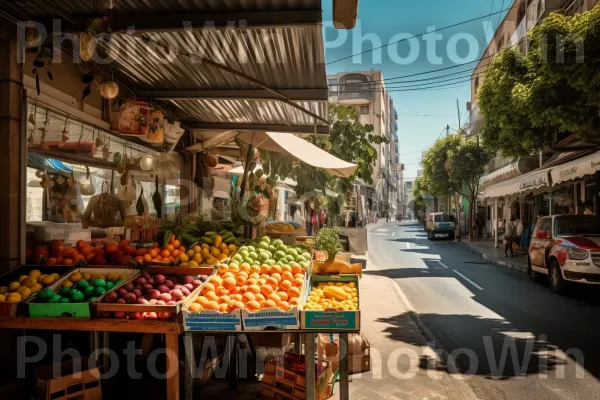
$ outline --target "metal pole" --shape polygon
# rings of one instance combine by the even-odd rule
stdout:
[[[305,376],[306,386],[305,395],[306,400],[316,400],[315,379],[315,353],[316,355],[315,336],[317,336],[313,333],[303,333],[304,340],[305,354]]]
[[[500,247],[498,245],[498,221],[497,223],[498,218],[497,213],[498,215],[498,202],[497,198],[494,198],[493,203],[493,211],[492,216],[493,214],[493,219],[492,224],[493,222],[494,242],[494,247],[496,248]]]

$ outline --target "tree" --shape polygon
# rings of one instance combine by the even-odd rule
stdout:
[[[490,160],[492,154],[480,144],[477,138],[467,138],[463,136],[453,135],[439,140],[427,151],[423,163],[423,171],[427,184],[427,189],[432,195],[445,196],[454,193],[466,197],[470,205],[469,214],[469,227],[473,226],[473,209],[479,190],[479,179],[484,174],[486,165]],[[469,237],[471,237],[471,229],[469,229]]]
[[[338,177],[318,168],[302,164],[291,158],[284,155],[263,150],[260,151],[262,165],[264,172],[269,178],[270,182],[279,179],[291,178],[297,182],[295,189],[298,196],[302,196],[311,192],[320,191],[325,194],[325,188],[335,192],[338,196],[323,199],[331,217],[337,216],[341,213],[342,207],[354,190],[354,183],[357,178],[369,184],[373,184],[373,171],[377,156],[377,151],[374,146],[389,142],[386,137],[372,134],[374,126],[361,124],[357,110],[353,107],[329,103],[330,135],[311,136],[305,139],[336,157],[359,165],[356,171],[351,177],[345,178]]]

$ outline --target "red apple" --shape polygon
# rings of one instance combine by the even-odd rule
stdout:
[[[181,290],[177,289],[175,289],[171,291],[171,297],[175,300],[177,301],[182,299],[184,296]]]
[[[176,302],[177,301],[171,300],[167,302],[167,305],[175,305],[178,303]]]
[[[153,289],[148,293],[148,297],[151,299],[157,300],[159,297],[161,293],[159,290]]]
[[[192,282],[193,287],[196,288],[202,285],[202,281],[197,279]]]
[[[170,280],[167,280],[163,283],[168,287],[170,288],[168,289],[172,289],[174,287],[174,283]]]
[[[130,311],[129,316],[131,319],[142,320],[144,319],[144,313],[142,312],[131,312]]]
[[[171,313],[169,312],[158,312],[157,315],[158,319],[167,320],[171,318]]]
[[[126,289],[122,288],[120,288],[116,291],[119,298],[122,298],[128,293]]]
[[[162,300],[158,300],[156,304],[156,305],[160,305],[162,306],[166,305],[166,302]]]
[[[116,292],[112,291],[110,292],[108,292],[104,298],[104,302],[108,303],[112,303],[116,302],[118,298],[118,294]]]
[[[188,276],[190,275],[186,276],[185,276],[183,281],[185,285],[186,284],[190,284],[194,282],[193,281],[196,279],[192,276]]]
[[[144,313],[144,318],[150,320],[156,320],[157,318],[157,314],[154,312],[148,312]]]
[[[121,304],[126,304],[126,300],[124,298],[120,298],[118,299],[117,299],[116,303]]]
[[[164,275],[161,275],[159,274],[154,277],[154,284],[159,285],[161,285],[165,283],[166,279]]]
[[[185,297],[189,296],[191,292],[190,292],[185,286],[180,289],[184,297]]]
[[[127,317],[127,313],[122,311],[117,311],[113,313],[116,318],[125,318]]]
[[[142,291],[144,293],[149,293],[153,288],[153,286],[149,284],[145,284],[144,286],[143,284]]]
[[[147,279],[147,284],[152,285],[150,286],[154,286],[154,280],[152,279]]]
[[[137,304],[149,304],[149,301],[146,299],[142,297],[143,298],[138,298],[137,300]]]
[[[133,293],[128,293],[124,298],[127,303],[132,304],[136,303],[137,299],[137,296]]]
[[[141,296],[142,294],[142,290],[140,289],[134,289],[133,292],[134,295],[135,293],[136,298]]]
[[[159,300],[161,300],[165,302],[167,302],[171,300],[171,296],[170,293],[161,293],[160,297],[159,295]]]
[[[138,285],[142,286],[146,284],[147,282],[145,278],[141,277],[140,277],[135,280],[136,285]]]
[[[164,285],[160,285],[158,288],[158,290],[162,293],[168,293],[170,292],[170,288],[168,286]]]
[[[147,280],[152,278],[150,276],[147,272],[146,273],[145,271],[142,275],[143,278]]]
[[[134,289],[135,288],[133,284],[131,283],[125,284],[123,288],[128,292],[132,292]]]
[[[192,283],[187,283],[183,286],[186,288],[190,291],[190,292],[194,290],[195,287],[194,287]]]
[[[150,301],[149,299],[149,304],[154,305],[156,304],[158,300],[156,299],[151,299]]]

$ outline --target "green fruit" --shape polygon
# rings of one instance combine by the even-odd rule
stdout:
[[[258,254],[255,252],[250,252],[247,257],[253,259],[253,260],[258,259]]]
[[[93,286],[96,288],[106,288],[106,281],[102,279],[98,279],[93,282]]]
[[[44,288],[38,295],[39,299],[42,301],[47,301],[53,297],[55,293],[54,292],[51,288]]]
[[[263,236],[260,240],[261,243],[265,242],[269,244],[270,244],[271,240],[271,238],[267,236]]]
[[[254,245],[248,245],[247,247],[247,251],[250,252],[256,252],[256,246]]]
[[[304,259],[309,260],[312,258],[310,253],[306,252],[303,252],[302,255]]]
[[[77,283],[76,287],[80,289],[80,290],[84,290],[85,288],[89,286],[89,283],[86,281],[82,279]]]
[[[277,251],[277,247],[276,246],[271,244],[271,245],[268,246],[268,250],[273,253],[276,251]]]
[[[286,257],[286,254],[282,251],[276,251],[274,254],[274,258],[278,260],[280,260]]]
[[[292,255],[287,255],[286,257],[285,255],[285,259],[288,263],[289,262],[295,261],[295,257]]]
[[[244,263],[248,263],[246,264],[252,265],[254,262],[254,260],[248,257],[244,259],[243,262]]]
[[[87,299],[88,302],[92,302],[96,301],[97,297],[91,297]]]
[[[289,264],[291,267],[298,266],[302,265],[294,261],[290,261],[292,262],[289,262]]]
[[[276,247],[282,245],[283,245],[283,240],[279,239],[276,239],[272,241],[271,244]]]
[[[276,265],[283,266],[287,264],[282,260],[280,260],[276,262]]]
[[[94,293],[96,296],[100,296],[104,294],[106,292],[106,288],[102,287],[96,287],[94,291]]]
[[[214,244],[214,240],[212,238],[205,236],[204,236],[199,239],[203,242],[203,243],[211,245]]]
[[[83,295],[84,293],[85,298],[89,298],[89,297],[93,296],[94,292],[95,292],[95,288],[92,286],[87,286],[83,291]]]
[[[219,233],[218,232],[212,231],[206,231],[204,235],[204,236],[209,237],[215,236]]]
[[[248,250],[241,250],[243,251],[238,251],[237,255],[238,254],[240,255],[244,258],[247,258],[249,255],[250,254]]]
[[[62,296],[66,296],[70,294],[71,288],[64,287],[60,289],[58,293]]]
[[[295,257],[299,256],[298,255],[298,251],[296,249],[292,248],[290,248],[289,250],[288,248],[287,254],[289,255],[293,255]]]
[[[258,257],[258,262],[259,260],[262,264],[263,262],[270,258],[268,254],[264,252],[261,252]]]
[[[59,303],[61,300],[62,298],[63,297],[57,294],[54,294],[49,300],[48,302],[51,303]]]
[[[111,282],[107,282],[106,289],[108,290],[112,289],[115,285],[115,284]]]
[[[258,244],[258,247],[263,249],[268,250],[269,245],[270,244],[266,242],[262,242]]]
[[[83,301],[85,297],[83,293],[80,291],[76,289],[73,289],[70,294],[71,300],[74,302],[81,302]]]
[[[275,265],[276,261],[275,263],[275,260],[271,259],[269,259],[264,262],[264,263],[271,266]]]
[[[239,254],[235,254],[232,258],[232,260],[237,261],[241,263],[243,260],[243,256]]]
[[[70,303],[70,299],[67,297],[63,297],[60,299],[60,303]]]
[[[241,246],[240,248],[239,246],[238,252],[244,251],[248,251],[248,247],[246,246]]]
[[[279,245],[277,248],[278,251],[282,251],[287,254],[288,248],[287,246],[282,244],[283,245]]]

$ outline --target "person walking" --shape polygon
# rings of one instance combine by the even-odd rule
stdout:
[[[514,223],[516,219],[513,215],[508,222],[507,222],[505,230],[505,257],[508,257],[508,252],[510,249],[510,253],[511,257],[514,256],[512,245],[514,238],[516,234],[516,227]]]

